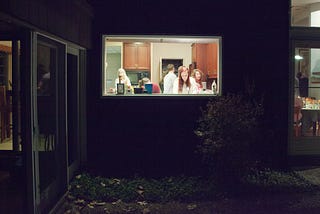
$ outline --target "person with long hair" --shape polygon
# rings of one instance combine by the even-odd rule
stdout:
[[[131,82],[127,75],[126,76],[126,72],[123,68],[119,68],[118,71],[118,76],[115,80],[115,88],[117,88],[117,84],[119,83],[123,83],[127,88],[131,88]]]
[[[194,69],[190,78],[192,78],[192,80],[194,80],[198,90],[199,93],[203,88],[202,82],[204,81],[204,76],[203,72],[199,69]]]
[[[194,81],[191,80],[189,74],[189,69],[185,66],[180,66],[178,69],[178,78],[174,81],[173,88],[173,93],[176,94],[197,94],[198,91]]]

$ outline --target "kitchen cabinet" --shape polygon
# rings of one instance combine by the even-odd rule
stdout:
[[[199,69],[206,74],[206,44],[193,44],[192,47],[192,61],[194,65],[194,69],[195,68]]]
[[[218,63],[217,58],[218,60],[217,53],[217,43],[211,43],[207,45],[207,69],[206,67],[208,77],[211,78],[217,78],[217,67]]]
[[[138,44],[134,43],[124,43],[124,52],[123,50],[124,56],[124,68],[128,70],[150,70],[150,45],[147,43]]]
[[[207,78],[217,78],[218,64],[218,48],[217,43],[211,43],[207,44],[193,44],[192,47],[192,61],[195,68],[199,69],[204,73]]]

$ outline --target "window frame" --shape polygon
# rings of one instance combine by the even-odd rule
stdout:
[[[101,54],[101,87],[100,94],[102,98],[111,97],[123,97],[127,98],[136,97],[189,97],[204,97],[217,96],[221,95],[223,91],[222,74],[222,36],[202,36],[168,35],[114,35],[104,34],[101,38],[102,47]],[[107,93],[107,75],[106,66],[107,64],[105,59],[107,54],[106,49],[107,47],[105,42],[107,38],[124,38],[123,42],[128,41],[125,39],[141,39],[139,40],[151,39],[152,40],[157,39],[161,42],[165,42],[166,40],[181,39],[179,40],[191,41],[190,44],[194,40],[212,41],[213,39],[217,44],[217,65],[216,78],[209,78],[213,81],[215,79],[218,86],[218,92],[216,95],[210,94],[162,94],[164,93],[156,94],[134,94],[132,97],[132,94],[113,94],[111,95]],[[152,46],[150,52],[150,57],[151,63],[149,72],[151,73],[155,66],[152,65]],[[193,62],[192,55],[192,49],[190,49],[190,62]],[[161,58],[182,58],[176,56],[170,57],[164,56]],[[123,67],[123,57],[121,52],[121,67]],[[183,66],[188,66],[189,63],[184,62]],[[121,49],[123,50],[123,43]],[[181,43],[180,41],[175,43]],[[208,78],[207,82],[210,81]]]

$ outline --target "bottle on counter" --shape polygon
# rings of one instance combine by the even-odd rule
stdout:
[[[217,91],[217,87],[216,82],[217,81],[213,80],[211,87],[213,95],[216,95]]]

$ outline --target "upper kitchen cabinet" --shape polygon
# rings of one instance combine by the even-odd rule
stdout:
[[[217,78],[217,68],[218,62],[217,58],[218,52],[218,47],[217,43],[211,43],[207,45],[207,74],[209,78]]]
[[[194,64],[194,68],[200,69],[200,70],[206,74],[206,44],[198,44],[194,43],[193,45],[192,43],[192,63]]]
[[[194,65],[195,68],[199,69],[209,78],[217,78],[218,62],[217,58],[218,52],[218,48],[217,43],[211,43],[205,44],[201,43],[197,44],[195,42],[192,46],[192,61]]]
[[[123,49],[124,57],[124,68],[128,70],[150,70],[150,44],[148,43],[124,43]]]

